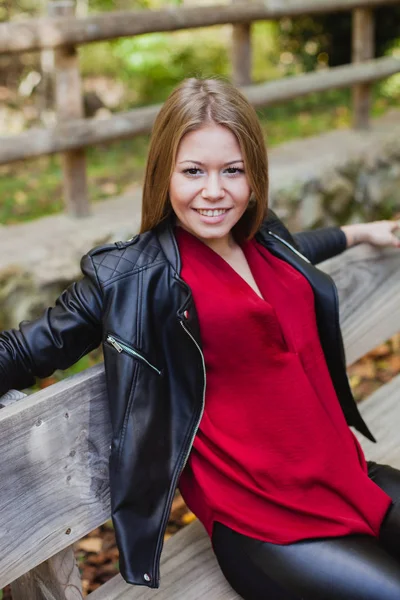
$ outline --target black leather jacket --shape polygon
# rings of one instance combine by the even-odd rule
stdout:
[[[0,333],[0,395],[12,388],[21,389],[32,385],[35,376],[46,377],[59,368],[66,368],[103,342],[106,378],[113,434],[110,458],[110,482],[112,514],[120,555],[120,572],[128,583],[159,587],[159,563],[165,529],[178,479],[188,457],[203,411],[206,381],[204,358],[202,353],[198,319],[190,289],[180,277],[180,259],[171,221],[166,221],[155,230],[136,236],[132,240],[95,248],[82,258],[83,279],[71,285],[38,320],[21,323],[19,329]],[[332,279],[312,265],[345,250],[345,235],[339,228],[328,228],[292,236],[271,211],[256,237],[273,254],[289,263],[306,277],[314,291],[318,331],[330,374],[347,422],[374,441],[355,404],[347,379],[343,346],[339,325],[337,291]]]

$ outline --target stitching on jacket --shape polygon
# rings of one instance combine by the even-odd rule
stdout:
[[[158,265],[161,264],[165,264],[168,262],[164,259],[163,259],[154,263],[147,265],[144,266],[132,271],[127,272],[127,273],[120,274],[114,278],[112,278],[108,280],[103,285],[104,290],[108,285],[109,285],[126,277],[129,277],[137,274],[143,271]]]
[[[141,348],[142,345],[142,329],[141,325],[142,321],[142,316],[141,312],[142,304],[143,279],[143,270],[139,274],[137,288],[137,296],[136,319],[136,328],[138,343]]]
[[[135,382],[136,382],[139,371],[139,362],[135,361],[134,369],[133,373],[130,387],[129,400],[127,404],[120,435],[120,439],[118,449],[118,454],[117,458],[116,471],[119,471],[122,453],[122,449],[124,444],[127,426],[128,421],[130,412],[134,397]]]

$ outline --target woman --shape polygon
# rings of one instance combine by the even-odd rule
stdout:
[[[113,519],[120,555],[120,571],[128,583],[159,587],[159,561],[165,529],[176,485],[211,535],[214,551],[228,581],[244,599],[275,598],[370,598],[388,600],[400,597],[400,557],[396,555],[400,533],[400,517],[396,516],[396,500],[400,491],[400,471],[367,462],[348,425],[353,425],[370,439],[374,439],[359,413],[347,381],[334,282],[312,265],[360,242],[398,246],[394,222],[385,221],[292,235],[267,207],[268,174],[265,147],[256,113],[237,89],[221,81],[189,79],[181,84],[167,100],[155,121],[145,176],[141,233],[130,240],[95,248],[82,259],[83,279],[69,287],[42,317],[0,335],[1,394],[12,388],[24,388],[58,368],[66,368],[102,342],[113,435],[110,458],[110,483]]]

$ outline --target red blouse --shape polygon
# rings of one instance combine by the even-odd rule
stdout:
[[[254,240],[243,245],[243,250],[263,298],[259,297],[238,273],[221,257],[193,235],[178,227],[176,233],[182,261],[182,277],[191,288],[198,314],[207,377],[204,413],[186,466],[180,478],[179,487],[185,502],[204,525],[211,537],[214,519],[245,535],[274,543],[287,544],[301,539],[362,533],[376,536],[392,499],[368,477],[366,462],[361,448],[346,422],[331,381],[319,340],[315,317],[313,292],[307,280],[288,264],[274,256]]]

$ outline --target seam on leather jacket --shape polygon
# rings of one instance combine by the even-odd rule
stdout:
[[[137,285],[137,296],[136,319],[136,333],[139,346],[142,346],[143,341],[142,337],[142,315],[141,311],[143,306],[142,300],[143,284],[143,269],[139,274]]]
[[[129,400],[127,404],[120,433],[121,434],[116,436],[120,438],[118,448],[118,453],[117,457],[116,470],[118,471],[120,466],[122,450],[124,443],[128,420],[132,405],[134,396],[134,391],[137,378],[139,370],[139,364],[135,363],[133,370],[131,385],[130,384]]]
[[[90,254],[89,257],[94,274],[96,279],[97,285],[98,285],[104,301],[104,294],[103,289],[99,280],[97,270],[95,267],[92,256]]]
[[[160,264],[166,264],[167,260],[164,258],[163,260],[159,260],[153,263],[144,266],[130,272],[124,273],[108,280],[103,284],[101,284],[103,289],[105,289],[109,285],[115,283],[115,282],[123,279],[124,278],[136,275],[141,272]]]

